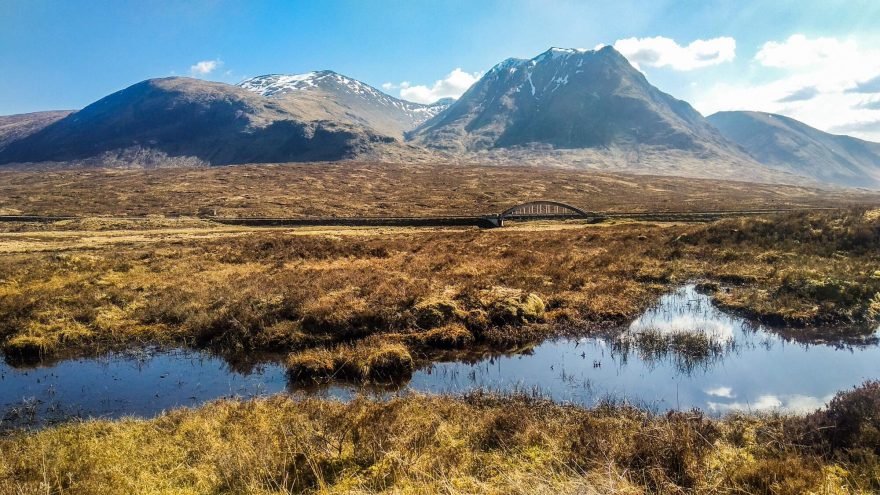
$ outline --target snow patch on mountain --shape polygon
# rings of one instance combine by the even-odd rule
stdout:
[[[281,93],[313,87],[317,87],[314,81],[318,72],[309,72],[309,73],[289,75],[281,74],[264,75],[245,80],[238,85],[243,88],[266,97],[274,96]]]
[[[316,71],[302,74],[275,74],[259,76],[245,80],[239,86],[265,97],[290,96],[299,91],[310,91],[321,90],[333,93],[343,92],[361,98],[371,105],[393,108],[405,113],[420,122],[427,120],[443,111],[452,102],[437,103],[426,105],[399,99],[386,94],[379,90],[358,80],[330,71]]]

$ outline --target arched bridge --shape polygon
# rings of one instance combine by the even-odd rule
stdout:
[[[516,205],[503,211],[500,214],[486,217],[495,227],[502,227],[505,220],[511,219],[520,220],[553,219],[585,219],[594,221],[598,221],[602,219],[601,215],[583,210],[577,207],[560,202],[554,201],[533,201]]]

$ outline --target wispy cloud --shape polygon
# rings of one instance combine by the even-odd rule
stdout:
[[[613,44],[614,48],[622,54],[637,67],[645,66],[652,67],[667,67],[681,71],[687,71],[731,61],[735,58],[736,42],[734,38],[728,37],[721,37],[704,40],[696,40],[685,46],[680,45],[674,39],[658,36],[650,38],[630,38],[618,40]]]
[[[862,82],[858,82],[854,87],[848,89],[847,92],[854,93],[880,93],[880,75],[877,76]]]
[[[207,75],[220,68],[223,66],[223,61],[219,59],[215,59],[213,60],[208,60],[200,61],[191,66],[190,67],[190,73],[195,76],[202,76]]]
[[[784,114],[826,131],[852,133],[856,136],[871,140],[880,140],[880,129],[873,122],[880,120],[879,108],[874,103],[874,99],[866,101],[864,95],[880,89],[880,46],[867,44],[863,45],[855,38],[840,39],[831,37],[810,38],[800,33],[779,41],[768,41],[762,45],[752,61],[752,73],[761,78],[752,83],[747,77],[740,81],[726,81],[717,83],[695,97],[693,102],[700,111],[707,114],[722,110],[753,110]]]
[[[386,91],[399,90],[400,97],[406,100],[425,104],[434,102],[440,99],[449,97],[456,98],[460,96],[481,77],[482,73],[478,72],[472,73],[465,72],[460,68],[456,68],[442,79],[436,81],[430,87],[426,85],[414,85],[407,81],[396,84],[389,82],[382,84],[382,88]]]
[[[853,133],[857,134],[870,133],[876,133],[880,134],[880,119],[877,120],[852,122],[835,126],[828,130],[832,132],[839,133]]]
[[[777,100],[778,102],[785,103],[810,100],[820,94],[819,90],[814,86],[805,87],[795,91],[784,97]]]
[[[880,110],[880,99],[876,99],[874,100],[868,100],[859,102],[854,105],[854,108],[858,109],[873,110]]]

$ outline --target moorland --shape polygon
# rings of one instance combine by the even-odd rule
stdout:
[[[234,362],[265,355],[284,361],[291,381],[373,383],[401,380],[431,362],[485,349],[512,352],[552,337],[614,332],[675,286],[694,281],[723,309],[761,321],[798,343],[838,338],[839,328],[869,336],[880,318],[880,212],[875,194],[857,191],[510,167],[402,167],[382,164],[323,164],[152,170],[2,171],[0,209],[6,214],[72,215],[76,218],[54,222],[2,224],[0,235],[0,341],[6,361],[16,366],[41,366],[61,360],[135,348],[195,348],[218,354]],[[0,489],[14,493],[286,493],[290,492],[601,493],[867,493],[880,488],[877,409],[880,399],[876,381],[840,394],[828,408],[806,415],[775,413],[708,417],[698,411],[650,412],[624,404],[605,403],[589,408],[524,397],[474,393],[463,397],[410,394],[392,399],[362,397],[344,404],[333,399],[278,397],[221,401],[145,419],[71,421],[45,429],[8,429],[0,439]],[[452,228],[246,227],[215,224],[209,216],[352,216],[481,214],[533,199],[557,199],[593,211],[704,211],[773,208],[793,211],[696,223],[607,220],[597,225],[576,221],[513,222],[503,229]]]

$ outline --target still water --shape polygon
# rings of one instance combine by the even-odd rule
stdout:
[[[837,392],[880,377],[880,350],[877,333],[845,343],[798,343],[719,310],[690,284],[661,298],[658,304],[636,319],[623,333],[624,339],[645,332],[666,335],[702,333],[717,344],[715,352],[693,359],[678,352],[658,353],[621,345],[621,337],[596,337],[547,341],[523,354],[487,356],[474,362],[444,362],[416,372],[400,390],[459,393],[480,389],[502,392],[520,391],[587,405],[603,400],[624,400],[655,410],[700,408],[715,415],[733,411],[806,411],[822,406]],[[282,366],[272,361],[243,371],[210,354],[191,351],[174,351],[65,361],[45,368],[19,369],[0,362],[0,428],[23,424],[44,423],[72,416],[89,417],[152,416],[173,407],[192,406],[221,397],[253,397],[291,391]],[[357,387],[339,385],[311,392],[346,399],[361,391]]]

